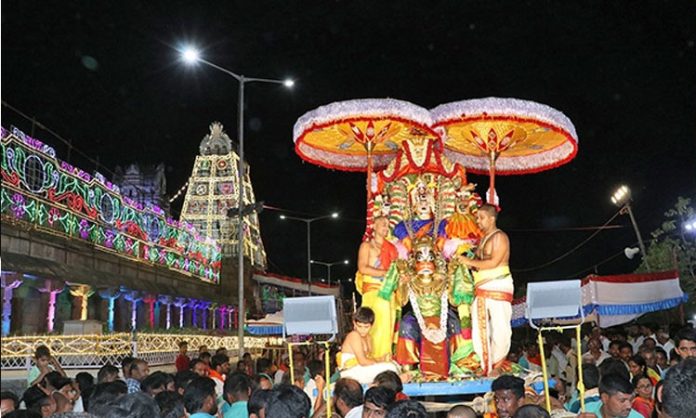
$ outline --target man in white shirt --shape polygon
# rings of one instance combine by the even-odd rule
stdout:
[[[565,366],[561,369],[559,369],[560,377],[570,384],[571,391],[574,391],[577,378],[577,356],[572,348],[571,339],[565,336],[561,336],[559,339],[558,346],[559,350],[564,354]]]
[[[639,325],[634,324],[627,327],[628,337],[626,341],[631,344],[633,352],[638,352],[639,349],[643,341],[644,337],[641,333]]]
[[[592,338],[597,338],[601,342],[603,351],[607,352],[609,348],[609,344],[611,343],[611,339],[604,335],[601,328],[597,326],[592,329],[592,331],[590,336],[590,340]]]
[[[647,339],[651,338],[655,341],[657,341],[656,335],[654,331],[656,326],[648,324],[643,324],[645,325],[641,325],[640,329],[642,336],[640,340],[640,344],[642,345],[645,341]],[[634,349],[635,352],[639,352],[640,346],[639,344],[638,349]]]
[[[215,354],[211,359],[211,367],[209,371],[209,377],[214,380],[216,392],[218,399],[222,399],[224,390],[224,382],[227,375],[230,371],[230,365],[228,356],[224,354]]]
[[[336,410],[342,418],[358,418],[362,417],[363,409],[363,390],[361,385],[356,380],[348,378],[341,378],[336,383],[334,388],[333,401]]]
[[[556,359],[558,366],[558,377],[562,377],[561,374],[566,368],[568,364],[568,360],[564,351],[562,351],[559,344],[555,344],[551,352],[552,356]]]
[[[675,348],[675,344],[670,337],[668,332],[661,330],[657,332],[656,337],[657,347],[661,347],[667,354],[668,358],[673,349]]]
[[[608,354],[602,350],[602,344],[598,338],[590,338],[587,343],[588,349],[587,353],[583,354],[582,358],[583,362],[590,363],[594,364],[598,366],[607,358],[612,357]]]

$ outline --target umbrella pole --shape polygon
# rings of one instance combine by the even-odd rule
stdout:
[[[366,145],[367,151],[367,156],[368,160],[367,169],[367,200],[368,206],[372,194],[371,190],[372,166],[372,143],[368,141]]]
[[[373,208],[371,206],[371,199],[372,191],[371,193],[372,171],[372,155],[371,151],[372,147],[372,143],[368,141],[365,145],[367,152],[367,159],[368,157],[367,166],[366,205],[366,213],[367,215],[365,232],[362,240],[366,241],[370,239],[370,235],[371,223],[374,218],[374,213],[372,213]]]
[[[496,156],[494,151],[490,151],[489,171],[490,181],[488,203],[493,205],[497,204],[495,202],[495,170]]]

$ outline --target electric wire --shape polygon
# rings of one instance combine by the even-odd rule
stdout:
[[[539,270],[549,266],[567,257],[586,244],[598,234],[611,222],[622,212],[619,209],[614,215],[599,228],[593,232],[590,236],[578,244],[568,251],[553,259],[549,261],[536,266],[525,268],[512,270],[516,273],[529,272]]]
[[[64,138],[56,132],[46,126],[35,118],[30,116],[3,100],[2,105],[33,124],[35,126],[56,138],[68,147],[68,160],[65,162],[72,163],[69,159],[70,154],[74,151],[95,166],[95,170],[103,174],[107,173],[110,177],[112,181],[117,177],[116,173],[107,167],[101,164],[99,160],[93,158],[72,144],[72,140],[68,140]],[[143,193],[143,188],[135,184],[131,185],[131,186]]]
[[[569,279],[576,278],[583,273],[594,269],[620,256],[625,254],[625,249],[619,251],[608,257],[587,267],[572,274],[564,277],[561,279]],[[636,241],[628,247],[633,247],[639,243]]]
[[[98,171],[100,167],[114,178],[116,174],[107,167],[102,166],[100,162],[94,159],[73,145],[71,140],[67,140],[57,133],[34,118],[30,117],[26,114],[3,100],[2,102],[2,106],[7,108],[29,121],[37,127],[49,133],[59,140],[69,148],[69,153],[73,150],[95,166]]]
[[[575,279],[584,273],[592,270],[599,266],[608,262],[619,256],[624,254],[624,250],[620,250],[620,251],[606,258],[583,269],[571,274],[564,277],[561,279]]]

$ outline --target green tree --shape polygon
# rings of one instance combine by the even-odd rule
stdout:
[[[696,290],[696,237],[693,233],[689,234],[685,231],[684,226],[688,221],[693,221],[696,217],[696,212],[691,205],[691,199],[679,197],[674,207],[665,213],[665,219],[660,227],[651,233],[651,238],[646,256],[637,270],[639,272],[647,272],[646,261],[650,264],[652,271],[663,271],[677,268],[680,275],[680,283],[682,288],[689,296],[693,303]]]

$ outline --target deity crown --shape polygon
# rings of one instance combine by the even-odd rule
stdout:
[[[428,235],[425,235],[418,237],[415,239],[413,247],[414,251],[424,247],[434,248],[434,242],[432,237]]]

